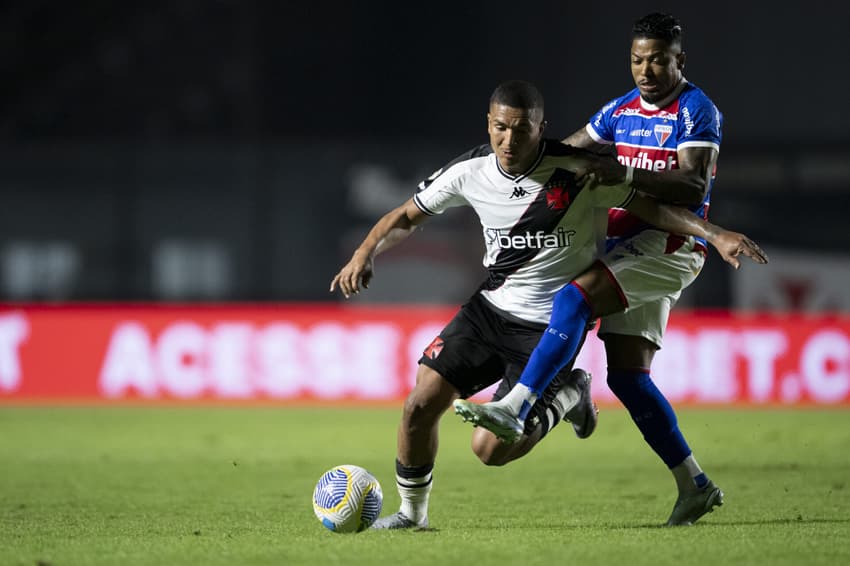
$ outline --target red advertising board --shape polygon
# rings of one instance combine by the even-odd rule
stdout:
[[[412,388],[418,356],[455,312],[455,307],[397,306],[389,307],[285,304],[184,306],[102,304],[61,306],[35,305],[7,305],[0,307],[0,403],[65,402],[259,402],[354,402],[399,401]],[[850,317],[817,317],[761,314],[689,313],[682,311],[672,315],[663,347],[653,366],[653,378],[672,402],[699,404],[805,404],[850,405]],[[604,379],[594,379],[594,395],[600,402],[615,401],[604,382],[605,362],[600,340],[590,336],[579,358],[579,364]]]

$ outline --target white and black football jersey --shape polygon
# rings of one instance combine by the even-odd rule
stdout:
[[[413,201],[425,214],[434,215],[456,206],[471,206],[479,216],[486,245],[484,265],[488,270],[488,279],[482,284],[480,292],[496,308],[526,321],[548,323],[555,293],[592,264],[604,242],[608,208],[625,207],[635,194],[629,186],[609,186],[585,189],[576,184],[574,171],[581,166],[584,152],[552,140],[544,140],[541,145],[537,158],[525,174],[513,175],[504,170],[489,145],[478,146],[460,156],[420,184]]]

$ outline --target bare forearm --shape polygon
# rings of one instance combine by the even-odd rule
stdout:
[[[691,211],[683,207],[661,203],[647,197],[637,196],[628,207],[629,211],[635,214],[645,221],[662,230],[677,234],[691,235],[709,240],[717,233],[717,227],[698,217]]]
[[[675,170],[662,173],[641,169],[633,169],[631,186],[636,189],[663,202],[686,205],[695,205],[701,203],[705,194],[706,186],[705,181],[697,173]]]
[[[359,254],[364,254],[370,258],[389,249],[405,239],[416,229],[416,223],[406,214],[405,205],[391,211],[382,217],[372,228],[354,253]]]
[[[403,241],[413,233],[416,229],[416,225],[412,225],[407,228],[394,228],[390,230],[390,232],[379,241],[374,253],[376,255],[380,254],[393,247]]]

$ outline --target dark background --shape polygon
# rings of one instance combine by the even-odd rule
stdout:
[[[0,5],[0,197],[0,298],[11,300],[328,300],[327,284],[377,217],[411,195],[417,181],[470,145],[486,142],[485,107],[492,89],[504,79],[521,78],[535,82],[546,96],[550,135],[560,138],[583,126],[599,106],[633,87],[628,64],[630,24],[649,11],[670,11],[681,18],[685,31],[686,77],[706,91],[724,113],[725,127],[711,219],[753,236],[767,248],[845,254],[850,238],[844,217],[850,201],[850,116],[847,112],[846,29],[850,7],[812,2],[780,6],[771,2],[652,3],[636,2],[303,2],[185,1],[137,3],[11,1]],[[460,212],[432,222],[434,227],[387,255],[385,275],[378,277],[371,300],[463,300],[481,276],[478,228],[470,214]],[[728,306],[730,273],[715,254],[688,296],[695,306]]]

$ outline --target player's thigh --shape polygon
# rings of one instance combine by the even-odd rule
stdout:
[[[655,353],[659,347],[655,342],[642,336],[619,334],[608,334],[603,337],[606,355],[606,361],[608,369],[640,369],[650,370]]]
[[[494,383],[501,378],[505,370],[504,346],[513,342],[503,327],[504,320],[484,303],[484,299],[476,296],[464,305],[461,309],[424,351],[419,361],[420,368],[417,379],[426,378],[430,382],[433,378],[433,373],[426,371],[429,369],[455,388],[461,397],[468,397]]]
[[[675,250],[668,252],[667,247],[668,234],[655,230],[645,230],[639,234],[618,244],[600,259],[621,289],[623,299],[628,309],[634,309],[642,305],[654,302],[665,297],[677,296],[681,291],[693,282],[703,267],[705,256],[700,252],[693,251],[694,241],[692,237],[688,237],[683,245]]]
[[[661,349],[670,312],[680,293],[675,293],[626,311],[603,317],[600,321],[598,335],[605,343],[608,367],[648,367],[656,350]]]

